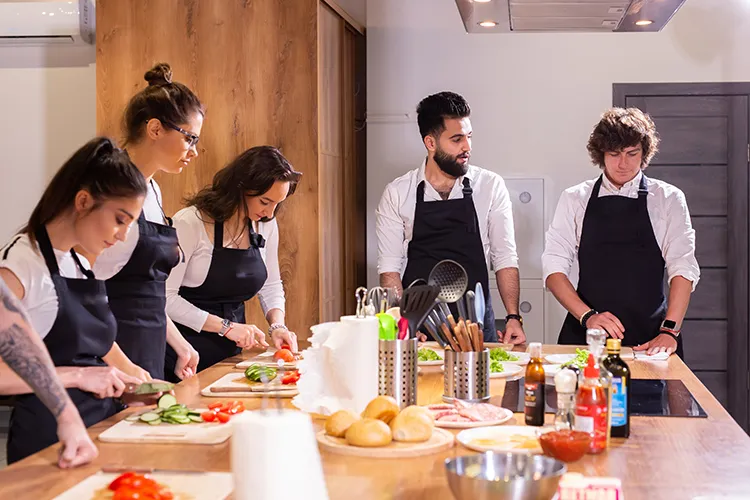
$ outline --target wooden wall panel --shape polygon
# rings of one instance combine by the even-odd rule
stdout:
[[[287,322],[303,339],[309,335],[309,326],[319,321],[318,143],[317,0],[97,0],[97,132],[119,137],[122,112],[130,96],[145,85],[141,75],[155,62],[164,61],[173,65],[174,79],[191,87],[208,107],[199,148],[199,156],[181,175],[157,175],[162,188],[167,214],[181,209],[183,197],[209,182],[214,173],[240,152],[255,145],[270,144],[279,147],[296,168],[304,173],[301,185],[279,214],[281,271],[287,297]],[[265,326],[257,304],[252,304],[248,321]]]

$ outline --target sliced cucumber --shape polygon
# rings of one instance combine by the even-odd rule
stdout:
[[[163,394],[159,399],[157,404],[158,408],[167,409],[174,405],[177,405],[177,400],[174,395],[168,394]]]
[[[141,415],[137,414],[135,414],[128,416],[125,420],[129,422],[135,422],[140,420]]]
[[[188,417],[192,422],[201,423],[203,423],[203,420],[201,416],[199,415],[193,414],[189,414]]]
[[[159,414],[152,412],[146,412],[140,416],[140,420],[144,422],[151,422],[160,420],[161,418]]]
[[[148,422],[149,425],[160,425],[161,423],[161,419],[156,419],[158,420],[153,420]]]

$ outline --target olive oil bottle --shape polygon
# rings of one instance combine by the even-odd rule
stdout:
[[[620,339],[609,338],[606,345],[608,356],[603,360],[602,364],[611,374],[611,386],[610,390],[611,406],[610,420],[611,424],[610,433],[611,437],[627,438],[630,434],[630,423],[631,401],[630,389],[631,383],[631,373],[630,369],[620,355],[621,347],[621,343]]]

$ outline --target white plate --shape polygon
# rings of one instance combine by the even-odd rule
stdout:
[[[560,364],[553,364],[555,365],[548,364],[544,364],[543,367],[545,374],[546,377],[554,377],[561,369],[562,368]]]
[[[418,366],[439,366],[444,364],[445,353],[444,350],[430,347],[421,347],[424,348],[430,349],[432,350],[443,359],[431,361],[418,361]]]
[[[517,364],[513,364],[505,362],[502,362],[504,370],[503,372],[494,373],[490,372],[490,378],[506,378],[514,376],[524,371],[525,367]]]
[[[528,426],[496,426],[494,427],[483,427],[461,431],[455,438],[464,446],[472,450],[480,452],[490,451],[504,453],[508,452],[541,453],[542,451],[537,438],[539,428]],[[535,447],[528,446],[532,443],[536,443]],[[480,442],[476,440],[487,440],[484,442]]]
[[[505,408],[497,407],[505,414],[499,419],[486,421],[468,422],[434,421],[437,427],[453,429],[465,429],[500,425],[508,421],[513,418],[513,412]]]
[[[572,360],[577,356],[574,354],[553,354],[545,356],[545,361],[546,359],[549,363],[556,364],[562,364]]]

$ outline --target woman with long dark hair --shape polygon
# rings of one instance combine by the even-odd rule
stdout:
[[[52,179],[23,229],[0,252],[0,277],[21,302],[35,331],[41,336],[61,379],[87,427],[115,414],[121,407],[115,399],[122,395],[128,384],[137,384],[144,380],[127,374],[141,370],[122,355],[115,341],[115,320],[109,307],[104,282],[95,278],[86,259],[75,252],[75,246],[94,256],[125,238],[130,224],[139,216],[147,189],[147,183],[124,152],[116,148],[108,138],[96,138],[80,148],[61,168]],[[55,417],[28,385],[3,363],[0,368],[4,394],[19,394],[13,409],[7,446],[10,464],[57,442]]]
[[[126,355],[146,370],[151,377],[159,379],[165,377],[182,379],[194,375],[198,359],[197,353],[183,338],[166,314],[165,282],[171,270],[181,259],[177,235],[171,220],[163,211],[160,188],[152,177],[158,172],[178,174],[198,155],[197,146],[203,122],[204,108],[197,96],[185,85],[172,81],[172,72],[169,64],[159,63],[143,75],[149,85],[131,98],[124,115],[125,147],[129,156],[146,180],[149,188],[141,215],[125,241],[104,252],[94,263],[94,272],[105,279],[111,308],[117,320],[117,341]],[[165,349],[168,342],[178,354],[178,361],[166,375],[164,369]]]
[[[297,336],[284,325],[285,301],[278,261],[279,232],[275,216],[276,209],[286,198],[294,193],[301,174],[297,172],[277,149],[269,146],[258,146],[245,151],[215,175],[212,183],[187,201],[187,207],[175,214],[174,221],[186,260],[174,268],[167,282],[167,312],[185,337],[200,354],[199,371],[247,348],[267,345],[264,332],[255,325],[245,323],[245,302],[257,294],[270,327],[268,333],[275,346],[280,347],[285,343],[297,352]],[[167,373],[177,360],[173,351],[167,350]]]

